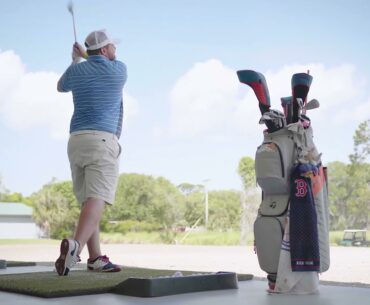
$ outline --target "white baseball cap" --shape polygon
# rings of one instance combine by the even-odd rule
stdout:
[[[107,32],[107,31],[103,29],[104,30],[99,30],[91,32],[86,38],[85,41],[85,45],[88,51],[89,50],[96,50],[104,47],[109,44],[116,44],[116,43],[110,36]]]

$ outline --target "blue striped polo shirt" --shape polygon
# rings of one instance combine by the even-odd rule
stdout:
[[[120,137],[122,129],[123,107],[122,93],[124,85],[127,79],[127,71],[124,63],[116,60],[110,60],[104,56],[97,55],[87,57],[87,61],[77,64],[73,64],[67,69],[58,82],[58,91],[63,92],[67,92],[72,91],[73,96],[74,110],[70,126],[70,132],[85,130],[96,130],[108,132],[115,134]]]

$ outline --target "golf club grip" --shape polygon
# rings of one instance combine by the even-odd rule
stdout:
[[[306,103],[307,97],[312,81],[312,76],[306,73],[297,73],[292,76],[291,87],[292,85],[292,105],[291,109],[290,114],[288,112],[288,116],[290,116],[291,122],[294,123],[298,121],[299,114],[300,108],[297,101],[297,98],[301,98],[303,102],[303,106]]]
[[[259,108],[262,115],[270,109],[270,98],[268,89],[266,81],[264,77],[261,73],[251,70],[238,70],[237,73],[240,82],[250,86],[253,90],[259,102]]]

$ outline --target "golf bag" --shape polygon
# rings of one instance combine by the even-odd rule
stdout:
[[[291,178],[292,172],[298,164],[316,164],[318,169],[316,180],[321,182],[319,187],[312,192],[317,216],[317,227],[320,251],[320,272],[326,271],[329,267],[328,213],[327,186],[325,182],[324,170],[321,165],[320,156],[313,142],[312,127],[304,128],[299,122],[288,125],[272,133],[265,132],[263,141],[256,151],[255,162],[255,170],[257,182],[262,190],[262,201],[254,224],[255,246],[260,267],[268,274],[269,281],[275,282],[278,270],[280,253],[284,246],[283,240],[285,223],[292,199],[292,187]]]

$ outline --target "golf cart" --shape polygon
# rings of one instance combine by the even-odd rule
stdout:
[[[352,229],[354,230],[344,230],[344,233],[342,241],[341,240],[340,245],[345,246],[354,246],[363,247],[370,246],[370,241],[366,241],[366,230],[356,230]]]

